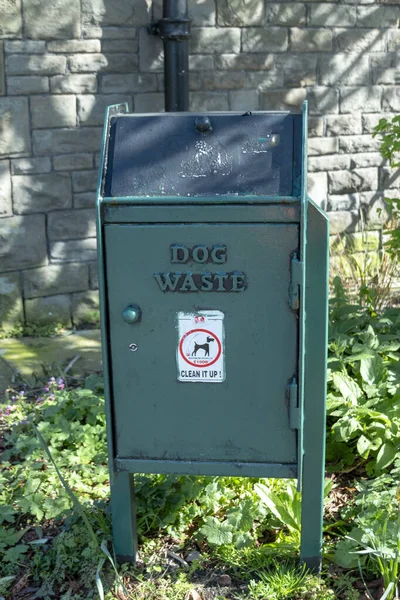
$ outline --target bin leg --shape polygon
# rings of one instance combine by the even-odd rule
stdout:
[[[313,465],[311,460],[308,465],[305,458],[303,467],[302,490],[302,524],[301,535],[300,558],[301,563],[305,563],[308,568],[314,572],[320,572],[322,560],[322,535],[323,513],[323,492],[324,478],[317,470],[317,465]]]
[[[133,474],[126,472],[114,472],[111,484],[111,507],[113,538],[116,556],[119,563],[128,562],[135,563],[137,548],[136,511]]]
[[[305,326],[303,436],[302,499],[302,528],[300,554],[301,561],[314,571],[320,571],[322,556],[322,535],[324,488],[326,413],[325,409],[326,393],[328,290],[329,258],[328,247],[329,242],[327,217],[310,201],[308,205],[305,287]]]

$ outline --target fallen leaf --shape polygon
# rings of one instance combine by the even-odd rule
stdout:
[[[25,572],[12,588],[12,595],[16,595],[23,589],[27,586],[29,579],[29,572]]]

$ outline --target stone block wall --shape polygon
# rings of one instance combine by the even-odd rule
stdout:
[[[104,110],[107,105],[126,100],[135,112],[163,111],[162,41],[147,34],[146,26],[161,15],[162,0],[0,0],[0,220],[0,320],[6,328],[16,321],[43,322],[55,320],[71,325],[90,319],[97,306],[95,215],[95,193]],[[381,159],[378,140],[371,135],[380,117],[391,117],[400,111],[399,65],[400,59],[399,0],[274,1],[252,0],[189,0],[192,31],[190,62],[190,110],[251,110],[298,109],[307,97],[310,109],[309,172],[310,194],[330,213],[332,234],[348,231],[358,252],[361,227],[371,230],[372,252],[381,245],[381,227],[385,214],[383,196],[398,194],[400,172],[391,170]]]

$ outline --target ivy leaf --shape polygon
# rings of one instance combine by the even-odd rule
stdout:
[[[363,381],[370,385],[377,383],[381,379],[383,371],[383,363],[381,357],[378,355],[376,355],[372,358],[363,358],[360,363],[360,373],[363,379]]]
[[[233,527],[226,521],[222,522],[218,521],[215,517],[206,517],[204,525],[200,528],[199,532],[205,536],[209,544],[219,546],[228,544],[232,543],[233,535]]]
[[[381,447],[377,455],[375,469],[377,473],[381,471],[388,466],[393,462],[396,456],[396,449],[394,445],[389,442],[385,442]]]

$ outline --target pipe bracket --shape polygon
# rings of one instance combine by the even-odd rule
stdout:
[[[158,21],[151,23],[148,27],[149,34],[157,36],[164,40],[171,40],[180,41],[189,39],[191,35],[191,19],[184,17],[178,17],[174,18],[163,18]]]

